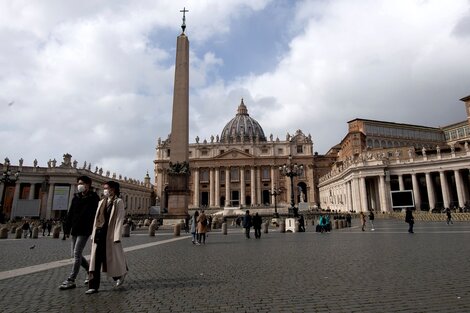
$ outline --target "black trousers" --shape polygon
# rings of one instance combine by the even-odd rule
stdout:
[[[261,228],[254,228],[255,234],[255,238],[260,238],[261,236]]]
[[[103,242],[97,243],[97,247],[96,248],[94,269],[90,269],[90,273],[89,286],[90,289],[97,289],[98,291],[100,284],[100,279],[101,269],[102,265],[106,266],[106,243],[104,239]]]

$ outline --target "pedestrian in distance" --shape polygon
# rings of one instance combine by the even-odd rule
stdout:
[[[409,224],[408,232],[410,233],[414,233],[413,229],[414,223],[414,219],[411,208],[407,208],[406,211],[405,218],[405,222]]]
[[[195,244],[196,244],[197,240],[198,240],[197,235],[197,221],[199,214],[200,213],[196,210],[193,215],[190,222],[190,231],[192,235],[192,243]]]
[[[305,220],[303,215],[299,215],[298,221],[299,223],[299,232],[305,232]]]
[[[362,231],[365,231],[366,223],[366,218],[364,212],[361,211],[360,214],[360,219],[361,223]]]
[[[261,216],[257,213],[253,216],[252,220],[253,228],[254,228],[255,236],[256,239],[260,239],[261,237],[261,232],[262,220]]]
[[[198,238],[197,245],[204,244],[205,244],[206,239],[207,225],[207,217],[203,210],[201,210],[201,214],[198,217],[197,222],[198,222],[197,226]]]
[[[371,231],[375,231],[374,224],[374,220],[375,218],[373,210],[371,210],[369,214],[369,220],[371,227]]]
[[[92,244],[89,272],[89,288],[85,294],[93,294],[98,292],[100,285],[100,275],[101,269],[116,282],[115,287],[120,287],[123,283],[128,271],[127,263],[121,241],[124,220],[126,215],[124,202],[120,197],[120,184],[114,181],[109,181],[103,185],[103,198],[98,204],[98,208],[96,212],[91,236]]]
[[[447,225],[452,224],[453,224],[451,212],[450,208],[446,208],[446,211],[445,209],[447,220],[446,218]]]
[[[91,189],[92,181],[88,176],[81,176],[77,178],[77,193],[75,194],[63,225],[64,231],[64,236],[68,237],[72,235],[71,249],[72,251],[74,260],[72,270],[67,279],[58,287],[62,290],[74,288],[76,287],[75,280],[79,272],[81,265],[87,272],[87,277],[84,284],[88,284],[88,277],[89,263],[83,255],[83,251],[92,232],[93,223],[99,200],[99,196]]]
[[[348,212],[346,215],[346,217],[347,227],[351,227],[352,223],[352,217],[350,213]]]
[[[30,230],[30,225],[28,221],[26,220],[25,220],[22,226],[22,229],[24,238],[27,238],[28,234]]]
[[[243,228],[245,228],[245,235],[247,239],[250,239],[250,229],[252,226],[252,218],[249,210],[246,210],[246,212],[243,218]]]
[[[48,235],[49,237],[52,229],[52,221],[50,220],[47,221],[47,227]]]

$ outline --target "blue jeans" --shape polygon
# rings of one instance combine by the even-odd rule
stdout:
[[[85,268],[85,269],[88,273],[89,269],[89,264],[87,260],[83,256],[83,251],[85,247],[88,240],[89,236],[72,236],[72,250],[74,259],[74,263],[70,274],[68,279],[71,280],[75,280],[78,274],[80,267],[80,265]]]

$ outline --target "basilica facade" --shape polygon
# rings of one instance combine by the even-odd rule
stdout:
[[[276,202],[280,208],[289,206],[293,192],[295,205],[300,204],[305,208],[311,208],[317,206],[319,199],[318,190],[316,186],[319,177],[328,172],[332,161],[331,157],[320,157],[313,152],[313,143],[310,135],[306,135],[299,129],[293,135],[289,134],[282,140],[271,135],[267,137],[259,123],[249,115],[247,107],[242,99],[235,116],[225,126],[220,133],[207,139],[201,140],[196,136],[195,142],[189,144],[189,165],[191,174],[189,185],[189,209],[207,208],[212,209],[222,209],[228,207],[240,207],[273,208]],[[156,150],[155,169],[155,180],[156,194],[162,208],[168,208],[168,199],[167,195],[168,177],[167,171],[171,153],[171,135],[165,140],[158,139]],[[303,171],[293,178],[294,188],[291,188],[290,178],[281,174],[279,167],[289,163],[303,166]]]

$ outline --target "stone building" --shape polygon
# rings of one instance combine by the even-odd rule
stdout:
[[[46,167],[38,166],[37,159],[30,165],[24,165],[22,158],[17,165],[9,165],[10,175],[19,172],[18,180],[12,182],[0,184],[0,196],[2,211],[6,218],[17,217],[30,217],[59,219],[64,216],[70,206],[73,196],[76,191],[76,178],[81,175],[89,176],[93,182],[92,186],[100,196],[104,182],[111,180],[119,182],[121,189],[121,195],[127,206],[127,213],[132,214],[149,214],[149,208],[154,202],[154,194],[149,175],[144,178],[144,182],[113,174],[108,171],[104,172],[102,168],[95,167],[93,171],[91,164],[86,162],[80,168],[77,161],[72,161],[71,154],[65,154],[60,165],[56,160],[49,160]],[[0,163],[0,173],[4,173],[7,168],[8,158],[4,163]]]
[[[349,126],[348,132],[340,144],[332,148],[327,155],[335,157],[335,161],[329,173],[321,177],[318,185],[321,208],[342,211],[391,211],[391,191],[412,190],[416,209],[427,210],[458,207],[462,208],[470,202],[470,151],[468,145],[470,138],[470,96],[460,99],[465,103],[467,116],[465,121],[439,128],[362,119],[356,119],[348,122]]]
[[[234,118],[229,121],[222,130],[220,135],[212,136],[208,139],[195,138],[195,142],[189,144],[189,164],[191,173],[189,186],[190,192],[189,209],[203,208],[220,209],[227,207],[247,207],[268,208],[273,209],[275,200],[280,207],[287,208],[291,196],[290,179],[280,174],[279,167],[289,162],[305,166],[302,174],[294,178],[294,191],[295,204],[302,203],[305,208],[315,207],[319,199],[315,185],[319,176],[328,171],[332,158],[318,156],[313,151],[313,143],[310,135],[305,135],[301,130],[297,130],[294,135],[287,134],[284,141],[270,136],[266,136],[260,124],[248,114],[248,110],[242,99]],[[168,178],[167,172],[171,153],[171,135],[165,140],[158,139],[156,150],[155,169],[155,175],[156,195],[160,200],[162,208],[167,208],[168,204],[167,194]],[[274,194],[280,192],[277,198]]]

